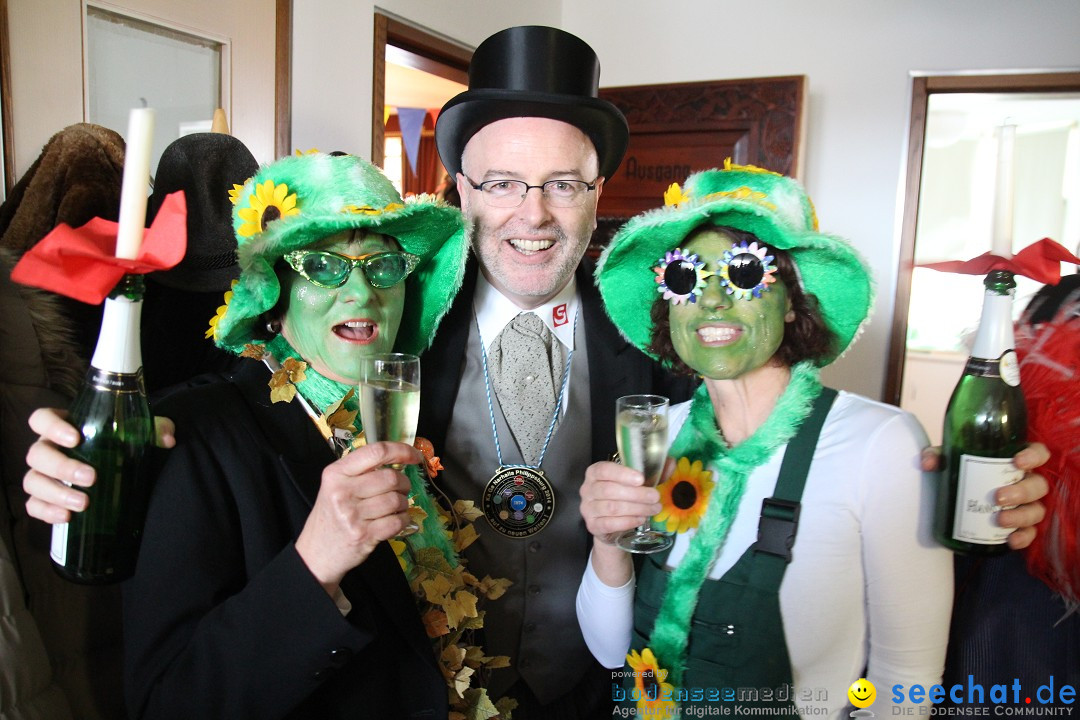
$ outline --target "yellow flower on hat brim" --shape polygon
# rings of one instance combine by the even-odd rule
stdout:
[[[250,343],[266,341],[260,329],[265,326],[264,314],[275,307],[281,294],[276,268],[285,253],[304,248],[340,232],[363,230],[392,237],[403,250],[421,259],[405,282],[405,304],[394,349],[416,354],[427,348],[441,319],[462,282],[468,249],[461,212],[429,195],[414,196],[403,200],[387,176],[364,159],[352,156],[314,153],[285,157],[260,169],[240,190],[233,215],[240,275],[225,313],[216,321],[213,336],[218,346],[239,354]]]

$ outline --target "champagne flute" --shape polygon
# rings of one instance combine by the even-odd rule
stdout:
[[[418,418],[420,394],[420,365],[418,356],[400,353],[366,355],[361,361],[359,391],[359,401],[362,426],[368,443],[383,441],[400,442],[411,446],[414,442]],[[420,529],[417,523],[411,520],[397,537],[412,535]],[[404,466],[395,463],[390,466],[401,472]]]
[[[622,464],[644,473],[646,486],[653,487],[659,480],[666,460],[669,400],[665,397],[656,395],[631,395],[618,398],[616,405],[616,428],[618,448]],[[674,542],[668,534],[653,529],[647,521],[637,528],[620,534],[615,540],[615,544],[622,549],[634,553],[655,553],[669,548]]]

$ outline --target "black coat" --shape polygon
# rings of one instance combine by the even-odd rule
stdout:
[[[405,577],[388,545],[381,543],[367,560],[344,578],[341,587],[354,608],[346,619],[306,567],[293,546],[318,492],[322,470],[334,457],[297,402],[270,404],[267,369],[252,360],[231,381],[199,386],[172,395],[154,411],[176,420],[179,446],[167,452],[152,497],[136,575],[125,587],[126,693],[132,717],[185,718],[446,718],[446,691]]]

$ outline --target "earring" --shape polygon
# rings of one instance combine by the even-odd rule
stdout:
[[[266,330],[271,334],[275,335],[280,333],[281,329],[281,325],[279,321],[275,320],[268,320],[265,326]]]

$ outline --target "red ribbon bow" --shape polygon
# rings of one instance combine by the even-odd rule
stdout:
[[[115,252],[118,223],[95,217],[77,229],[62,223],[24,254],[12,271],[11,277],[14,282],[44,289],[87,303],[100,304],[125,274],[140,274],[173,268],[183,258],[187,246],[186,223],[186,203],[183,191],[177,191],[166,196],[145,236],[135,260],[116,258]]]
[[[994,270],[1004,270],[1027,277],[1044,284],[1055,285],[1060,281],[1060,262],[1080,263],[1080,259],[1058,243],[1048,238],[1044,238],[1020,250],[1010,260],[988,252],[967,261],[948,261],[929,263],[919,263],[918,266],[940,271],[965,274],[984,275]]]

